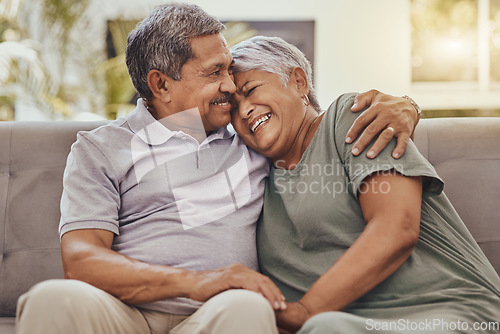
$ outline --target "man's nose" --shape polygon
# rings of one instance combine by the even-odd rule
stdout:
[[[224,77],[220,88],[222,92],[227,92],[231,94],[234,94],[236,90],[236,87],[233,80],[233,78],[229,73],[225,75],[224,76]]]

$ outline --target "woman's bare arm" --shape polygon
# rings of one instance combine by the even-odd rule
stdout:
[[[421,178],[410,178],[394,173],[383,175],[373,175],[366,178],[359,192],[359,199],[367,226],[360,236],[353,244],[312,286],[299,302],[294,305],[289,305],[286,311],[277,312],[278,321],[282,327],[292,330],[300,328],[305,320],[315,314],[328,311],[336,311],[341,310],[368,292],[396,271],[408,258],[418,240],[419,232],[422,186]]]

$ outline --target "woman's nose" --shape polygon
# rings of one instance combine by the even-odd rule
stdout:
[[[244,101],[240,101],[239,106],[239,114],[242,119],[244,119],[244,120],[249,118],[254,110],[254,108],[252,104],[247,101],[243,100]]]

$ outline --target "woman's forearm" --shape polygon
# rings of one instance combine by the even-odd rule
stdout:
[[[389,186],[390,191],[385,193],[374,191],[368,188],[360,190],[359,200],[367,226],[360,236],[342,256],[318,279],[300,301],[314,314],[326,311],[342,310],[351,303],[367,293],[397,270],[407,260],[418,240],[422,192],[422,183],[421,178],[409,178],[396,173],[388,174],[383,175],[372,175],[365,180],[367,184],[385,184]]]
[[[300,301],[310,311],[311,315],[327,311],[336,311],[341,310],[368,292],[396,271],[408,258],[418,238],[414,231],[389,228],[387,223],[372,221],[354,244],[340,257],[336,263],[319,278]]]

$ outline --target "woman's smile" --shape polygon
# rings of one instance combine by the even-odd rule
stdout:
[[[249,128],[252,133],[257,134],[267,123],[270,119],[272,114],[270,113],[266,113],[268,114],[261,115],[254,118],[249,124]]]

